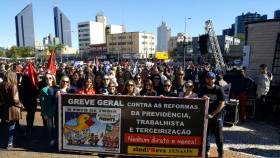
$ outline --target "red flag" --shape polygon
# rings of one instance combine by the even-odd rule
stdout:
[[[28,71],[28,75],[33,85],[36,86],[37,80],[37,79],[34,68],[31,62],[29,62],[27,63]]]
[[[48,60],[48,62],[46,66],[46,70],[51,73],[54,74],[56,73],[56,67],[55,62],[54,49],[52,49],[51,52],[51,54]]]

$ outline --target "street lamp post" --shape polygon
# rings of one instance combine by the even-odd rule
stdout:
[[[192,19],[190,17],[188,18],[185,17],[185,22],[184,20],[185,24],[185,31],[184,29],[185,33],[184,38],[183,49],[184,47],[183,52],[183,56],[184,56],[183,58],[184,62],[183,60],[184,71],[185,69],[186,63],[185,62],[186,58],[185,60],[186,56],[185,54],[186,50],[186,38],[187,34],[186,30],[187,20],[188,20]]]

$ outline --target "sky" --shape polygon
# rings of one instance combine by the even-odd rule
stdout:
[[[229,28],[234,22],[236,16],[249,12],[257,12],[262,15],[267,14],[269,19],[273,18],[274,11],[280,9],[280,4],[279,0],[0,0],[0,8],[1,12],[0,17],[0,47],[6,48],[16,44],[15,25],[15,16],[28,4],[32,2],[33,6],[33,11],[35,39],[41,43],[43,38],[49,33],[55,34],[54,33],[53,7],[58,6],[62,11],[71,21],[72,37],[72,43],[73,47],[78,48],[78,44],[77,23],[84,21],[95,20],[95,16],[98,12],[102,12],[107,18],[109,23],[118,25],[125,24],[127,32],[134,31],[144,31],[154,33],[156,36],[157,28],[164,20],[171,29],[171,34],[175,35],[179,32],[185,32],[185,24],[186,24],[186,32],[190,35],[194,37],[204,33],[204,22],[209,19],[212,19],[216,34],[222,34],[222,29]],[[185,23],[185,17],[187,18],[186,23]]]

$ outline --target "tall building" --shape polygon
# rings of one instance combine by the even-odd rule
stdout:
[[[232,24],[230,28],[226,29],[223,30],[222,35],[234,36],[235,30],[235,24]]]
[[[160,51],[168,51],[168,40],[170,39],[171,35],[171,30],[168,26],[167,28],[166,22],[162,22],[161,26],[157,27],[157,50]]]
[[[17,45],[18,46],[26,46],[35,47],[34,31],[33,14],[32,3],[30,3],[19,13],[15,16],[16,35]]]
[[[53,12],[54,10],[54,18],[55,36],[58,37],[59,37],[61,45],[62,44],[67,45],[71,47],[72,46],[71,33],[71,25],[70,21],[62,12],[58,7],[54,7]]]
[[[111,34],[107,35],[107,47],[109,55],[110,55],[114,56],[118,58],[129,59],[143,59],[152,57],[155,53],[155,36],[153,33],[141,32],[125,32],[123,33]]]
[[[236,17],[235,22],[235,31],[234,35],[243,34],[245,34],[245,31],[246,23],[260,21],[267,20],[267,15],[261,15],[256,12],[254,13],[247,12],[249,13],[244,14],[243,12],[242,15]]]
[[[105,31],[103,24],[103,23],[92,21],[84,21],[86,22],[82,22],[78,23],[78,29],[79,49],[80,53],[85,53],[87,49],[88,51],[89,45],[96,44],[102,44],[106,43],[106,41],[104,37]]]
[[[96,22],[102,23],[103,25],[103,30],[107,29],[106,28],[107,24],[107,17],[103,15],[102,11],[101,13],[97,13],[96,17],[94,18],[96,18]],[[106,39],[106,32],[104,30],[103,35],[103,38]]]
[[[276,10],[275,12],[274,10],[274,19],[280,19],[280,10]]]
[[[49,45],[53,45],[53,38],[54,38],[52,34],[50,33],[45,37],[43,39],[43,46],[46,47]]]

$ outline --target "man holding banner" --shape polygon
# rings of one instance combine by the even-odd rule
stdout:
[[[223,125],[223,118],[222,120],[223,114],[223,109],[225,105],[225,96],[223,91],[220,86],[214,84],[216,79],[216,75],[212,72],[211,71],[207,73],[205,81],[206,81],[206,85],[203,86],[199,91],[199,97],[209,98],[208,123],[207,133],[206,148],[206,157],[208,157],[208,153],[210,148],[210,141],[209,143],[210,138],[210,134],[214,134],[216,139],[216,143],[218,152],[218,158],[223,158],[223,135],[222,131]]]

